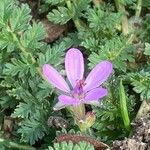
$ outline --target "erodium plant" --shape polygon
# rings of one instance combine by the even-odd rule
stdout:
[[[53,145],[54,139],[57,139],[58,133],[64,131],[59,124],[57,119],[57,126],[49,126],[48,122],[49,118],[61,118],[69,123],[64,134],[71,134],[67,138],[72,136],[78,136],[78,132],[85,131],[91,131],[90,138],[95,137],[108,144],[112,145],[113,141],[123,139],[131,135],[132,131],[132,127],[131,122],[142,113],[149,110],[150,90],[150,19],[149,11],[150,9],[150,0],[51,0],[0,0],[0,149],[13,149],[35,150],[36,148],[44,150],[50,146],[49,150],[55,149],[58,150],[92,150],[93,145],[88,145],[84,143],[79,144],[69,143],[57,143]],[[80,50],[72,47],[82,48]],[[9,122],[11,126],[6,126]],[[112,63],[113,65],[113,74],[112,71]]]
[[[96,65],[89,74],[84,81],[84,61],[82,53],[77,49],[75,48],[70,48],[66,54],[65,61],[65,68],[68,80],[69,80],[69,84],[67,84],[67,83],[63,78],[51,65],[47,64],[43,65],[42,69],[44,77],[45,77],[47,81],[55,87],[60,90],[60,96],[58,96],[58,103],[54,106],[54,110],[58,110],[65,107],[69,106],[73,113],[75,117],[77,124],[84,122],[86,120],[85,115],[85,105],[83,104],[98,104],[100,99],[107,95],[107,89],[106,89],[101,86],[100,85],[107,80],[107,79],[112,72],[112,63],[108,61],[103,61]]]

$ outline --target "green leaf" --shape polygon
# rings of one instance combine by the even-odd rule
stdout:
[[[134,48],[133,48],[126,44],[126,39],[125,39],[122,37],[117,36],[117,37],[112,38],[111,40],[107,40],[104,45],[100,45],[98,51],[98,53],[94,52],[92,52],[88,59],[89,59],[90,62],[89,65],[91,68],[97,64],[101,61],[104,60],[108,60],[112,61],[114,68],[116,68],[122,70],[124,73],[126,70],[126,65],[125,61],[128,60],[133,62],[134,60],[134,58],[132,54],[130,53],[134,51]]]
[[[126,5],[130,5],[130,6],[134,4],[134,6],[137,1],[135,0],[123,0],[125,6]]]
[[[45,121],[44,120],[45,116],[43,116],[43,115],[39,113],[41,112],[38,113],[30,118],[31,119],[26,119],[22,122],[21,126],[18,130],[18,133],[22,134],[21,135],[21,141],[25,142],[29,142],[31,145],[35,144],[35,142],[44,137],[47,131],[45,123],[47,122]]]
[[[28,5],[26,4],[22,4],[22,6],[20,8],[18,7],[15,8],[14,6],[14,8],[11,15],[10,20],[10,26],[12,31],[15,32],[22,31],[26,29],[27,29],[27,28],[29,24],[29,22],[31,19],[30,13],[31,11]]]
[[[150,5],[149,0],[146,0],[142,1],[142,6],[147,7],[147,8],[150,7]]]
[[[129,131],[130,131],[130,121],[128,113],[127,103],[126,100],[126,96],[124,88],[122,82],[122,78],[120,81],[119,90],[119,94],[120,104],[120,108],[122,116],[122,117],[124,124],[125,128]]]
[[[146,71],[142,70],[142,71],[134,73],[128,73],[129,82],[130,80],[132,85],[133,85],[133,89],[135,92],[140,94],[141,100],[149,100],[150,98],[150,73]]]
[[[150,56],[150,44],[149,43],[145,43],[145,49],[144,54]]]
[[[13,98],[9,97],[8,95],[2,96],[2,94],[5,92],[1,93],[0,94],[1,94],[0,100],[0,104],[3,108],[7,109],[8,108],[13,108],[17,105],[17,101]]]
[[[100,48],[99,47],[100,45],[98,44],[100,44],[98,39],[92,38],[94,37],[90,37],[86,39],[80,44],[83,46],[87,49],[91,50],[89,51],[94,51]]]
[[[59,44],[57,44],[52,47],[50,46],[46,46],[45,49],[45,53],[41,53],[37,56],[39,56],[39,60],[38,61],[41,66],[42,66],[42,65],[47,63],[52,64],[56,66],[60,65],[61,62],[62,64],[63,57],[65,53],[64,52],[66,49],[66,45],[62,42]]]
[[[43,25],[40,23],[35,23],[34,21],[33,25],[28,28],[28,30],[26,30],[23,34],[20,39],[21,44],[26,48],[28,48],[26,49],[30,52],[33,52],[33,50],[40,48],[42,44],[41,41],[42,40],[44,39],[45,35],[45,31]]]
[[[64,0],[54,0],[56,1],[52,0],[45,0],[45,2],[51,5],[56,5],[64,2]]]
[[[10,17],[12,9],[13,9],[14,1],[10,0],[1,0],[0,3],[0,28],[5,27],[5,26],[7,22],[9,17]]]
[[[58,7],[58,9],[53,9],[52,12],[49,12],[48,16],[47,16],[49,20],[57,24],[64,24],[68,22],[71,18],[70,13],[69,15],[69,10],[65,7]]]
[[[28,118],[28,117],[33,115],[35,112],[35,107],[34,103],[30,102],[26,103],[20,103],[14,111],[14,112],[11,116],[14,118]]]
[[[77,32],[73,33],[70,33],[66,36],[68,37],[64,37],[60,39],[55,43],[57,44],[61,44],[62,42],[65,46],[67,50],[69,48],[72,47],[78,47],[80,45],[81,41],[79,40]]]
[[[4,71],[4,74],[9,75],[15,76],[18,75],[19,77],[23,77],[24,76],[28,73],[30,72],[32,76],[34,76],[36,72],[36,66],[35,68],[34,64],[32,64],[29,62],[28,61],[22,54],[21,57],[22,55],[22,60],[14,59],[16,58],[11,59],[12,63],[6,63]]]
[[[0,36],[0,48],[3,49],[7,47],[7,50],[10,52],[14,50],[14,47],[16,47],[16,41],[14,41],[12,36],[4,27],[1,32],[0,33],[1,33]]]
[[[117,13],[105,11],[100,8],[95,7],[94,9],[92,8],[93,9],[88,9],[87,12],[87,18],[89,22],[89,27],[93,29],[96,33],[97,31],[104,32],[114,32],[117,28],[117,27],[120,22],[121,18],[121,14],[119,13]]]
[[[98,31],[100,28],[100,24],[101,24],[103,20],[104,12],[100,9],[95,9],[97,8],[93,9],[89,9],[88,13],[86,14],[89,16],[87,16],[89,23],[90,21],[89,27],[95,29],[93,30]]]
[[[90,144],[86,142],[79,142],[78,144],[74,144],[70,141],[68,142],[54,143],[54,146],[53,147],[49,146],[48,149],[45,150],[94,150],[94,147]]]
[[[38,85],[38,86],[40,89],[36,94],[37,97],[41,99],[48,97],[49,95],[53,93],[53,89],[54,90],[51,86],[47,81],[43,81],[43,82]]]
[[[72,14],[73,19],[74,18],[78,18],[82,16],[84,16],[83,11],[88,11],[90,6],[90,4],[88,4],[92,1],[90,0],[81,0],[77,1],[73,1],[73,3],[70,7],[72,8],[70,8],[73,13]]]

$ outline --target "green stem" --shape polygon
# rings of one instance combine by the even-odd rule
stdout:
[[[101,0],[92,0],[93,4],[97,7],[101,6],[100,5],[100,3],[104,2]]]
[[[12,35],[14,42],[16,42],[16,43],[18,47],[22,52],[24,55],[28,57],[29,55],[31,59],[33,64],[37,63],[36,62],[35,58],[33,57],[31,53],[29,53],[26,49],[21,43],[14,32],[13,32],[9,26],[8,24],[6,27],[6,28],[8,32]],[[43,78],[43,76],[39,67],[35,68],[37,69],[37,71],[42,78]]]
[[[14,142],[8,141],[4,139],[0,138],[0,145],[3,145],[10,148],[16,148],[20,150],[36,150],[36,149],[30,146],[29,146],[18,144]]]
[[[128,28],[128,18],[127,17],[125,8],[122,1],[120,0],[115,0],[116,7],[118,10],[118,11],[123,13],[124,15],[122,18],[121,24],[122,26],[122,33],[125,35],[127,35],[129,31]]]
[[[139,17],[141,13],[142,5],[142,0],[138,0],[135,14],[136,17]]]
[[[23,47],[21,43],[17,37],[15,33],[13,33],[13,32],[9,26],[7,24],[7,30],[12,36],[15,43],[16,41],[17,45],[24,55],[28,56],[29,54],[31,58],[33,63],[35,63],[36,62],[34,58],[31,54],[32,53],[27,52],[25,48]]]
[[[128,39],[124,45],[123,45],[115,56],[110,58],[110,60],[114,60],[115,59],[119,56],[122,51],[126,46],[127,45],[132,43],[135,37],[136,36],[132,34]]]
[[[73,12],[72,5],[73,5],[70,0],[65,0],[67,7],[68,8],[73,21],[78,31],[82,28],[84,27],[82,26],[86,26],[79,18],[75,18],[74,15],[75,12]]]
[[[85,116],[85,106],[86,105],[82,104],[77,106],[72,106],[71,109],[71,111],[74,117],[76,123],[82,120]]]

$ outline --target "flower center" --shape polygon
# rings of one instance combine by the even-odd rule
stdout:
[[[74,88],[72,92],[72,96],[77,99],[81,100],[84,99],[83,86],[85,86],[86,82],[85,84],[84,80],[77,80],[76,86]]]

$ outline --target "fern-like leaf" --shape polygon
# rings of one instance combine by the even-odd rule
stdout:
[[[69,10],[65,7],[58,7],[58,9],[55,9],[51,11],[53,12],[49,12],[48,16],[47,16],[49,20],[57,24],[64,24],[70,20],[71,18],[70,13],[69,15]]]
[[[73,144],[70,140],[70,142],[64,142],[58,143],[54,143],[54,146],[52,147],[49,146],[48,149],[45,150],[94,150],[94,147],[88,143],[84,142],[81,142],[77,144]]]

